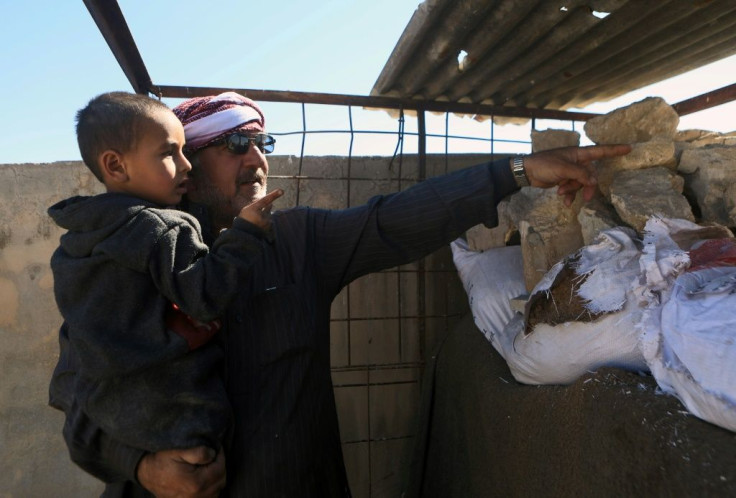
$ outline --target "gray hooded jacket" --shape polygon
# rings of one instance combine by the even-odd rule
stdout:
[[[206,445],[217,449],[230,421],[230,410],[219,374],[222,352],[214,340],[192,350],[190,342],[166,327],[174,302],[183,313],[203,322],[211,322],[223,313],[263,250],[263,231],[238,217],[231,228],[222,232],[210,250],[203,242],[199,222],[189,214],[172,209],[164,209],[131,196],[108,193],[92,197],[72,197],[49,208],[48,213],[59,226],[67,230],[51,260],[56,301],[64,320],[61,335],[67,335],[80,367],[76,380],[74,403],[118,441],[150,451]]]

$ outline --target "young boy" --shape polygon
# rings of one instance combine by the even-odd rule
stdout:
[[[229,424],[230,410],[219,373],[222,352],[210,339],[219,327],[218,318],[259,256],[269,234],[271,203],[284,192],[277,190],[246,207],[209,249],[202,241],[201,228],[193,216],[170,208],[179,203],[187,188],[187,175],[192,167],[183,154],[184,127],[169,108],[154,98],[114,91],[97,97],[77,113],[77,135],[83,161],[106,187],[106,193],[91,197],[73,197],[55,204],[47,211],[59,226],[68,230],[51,259],[56,301],[64,320],[61,333],[68,335],[72,352],[79,360],[74,401],[99,426],[122,443],[151,452],[204,445],[218,451]]]

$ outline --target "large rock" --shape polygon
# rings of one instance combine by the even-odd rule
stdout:
[[[618,173],[611,186],[611,202],[620,218],[628,225],[641,233],[648,219],[654,215],[669,218],[680,218],[695,221],[690,205],[682,193],[684,185],[683,178],[662,167],[656,167],[643,170],[625,171]]]
[[[713,222],[727,226],[736,226],[736,147],[716,146],[687,150],[683,151],[680,160],[678,171],[684,175],[686,186],[686,190],[697,203],[702,221]]]
[[[617,214],[613,206],[607,202],[601,197],[596,197],[582,206],[577,216],[578,221],[581,227],[581,232],[585,246],[591,244],[601,231],[624,225],[622,221]]]
[[[535,130],[531,131],[532,152],[536,152],[553,149],[571,146],[578,146],[580,141],[580,134],[576,131],[556,129],[550,129],[541,131]]]
[[[581,230],[577,217],[582,201],[580,194],[571,207],[565,206],[561,197],[557,195],[556,189],[544,189],[525,187],[511,197],[509,205],[509,216],[520,231],[525,283],[528,291],[532,289],[552,266],[584,245]]]
[[[731,146],[736,146],[736,131],[725,133],[720,133],[711,131],[695,129],[678,131],[675,137],[675,155],[679,163],[683,151],[714,145]]]
[[[595,117],[587,121],[583,128],[590,140],[598,144],[608,144],[646,142],[656,139],[673,140],[680,120],[677,112],[660,97],[651,97],[622,108],[617,109],[605,115]]]
[[[729,146],[736,145],[736,131],[725,133],[721,133],[712,131],[695,129],[677,131],[674,140],[677,142],[681,142],[689,144],[695,147],[701,147],[709,145],[725,145]]]
[[[600,191],[610,200],[610,186],[617,174],[621,171],[637,170],[661,166],[674,171],[677,166],[674,142],[670,140],[655,140],[646,142],[631,144],[632,150],[628,155],[597,161],[596,169]]]

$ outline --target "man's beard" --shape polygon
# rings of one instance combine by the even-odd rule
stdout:
[[[204,175],[197,178],[197,202],[207,206],[212,223],[218,229],[227,228],[232,224],[232,220],[239,214],[242,208],[264,196],[267,191],[267,179],[261,170],[254,171],[250,170],[238,176],[236,183],[236,193],[231,198],[226,195]]]

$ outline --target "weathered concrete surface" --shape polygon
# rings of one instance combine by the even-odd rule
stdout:
[[[78,163],[55,163],[36,165],[25,164],[0,166],[0,300],[3,304],[0,313],[0,446],[0,490],[3,497],[96,496],[101,492],[100,484],[73,466],[61,437],[62,414],[48,407],[48,383],[58,355],[57,331],[61,322],[52,293],[53,280],[48,262],[62,232],[45,214],[46,208],[55,202],[71,195],[82,195],[101,192],[101,185]]]
[[[607,114],[595,117],[587,121],[584,126],[584,130],[589,139],[597,144],[606,144],[647,142],[657,139],[673,140],[679,123],[679,117],[674,109],[660,97],[649,97],[628,106],[619,108]]]
[[[693,213],[687,200],[682,194],[684,183],[683,179],[666,168],[657,167],[636,171],[625,171],[617,175],[611,187],[611,201],[618,215],[625,223],[641,234],[648,219],[654,215],[671,218],[679,218],[695,221]]]

